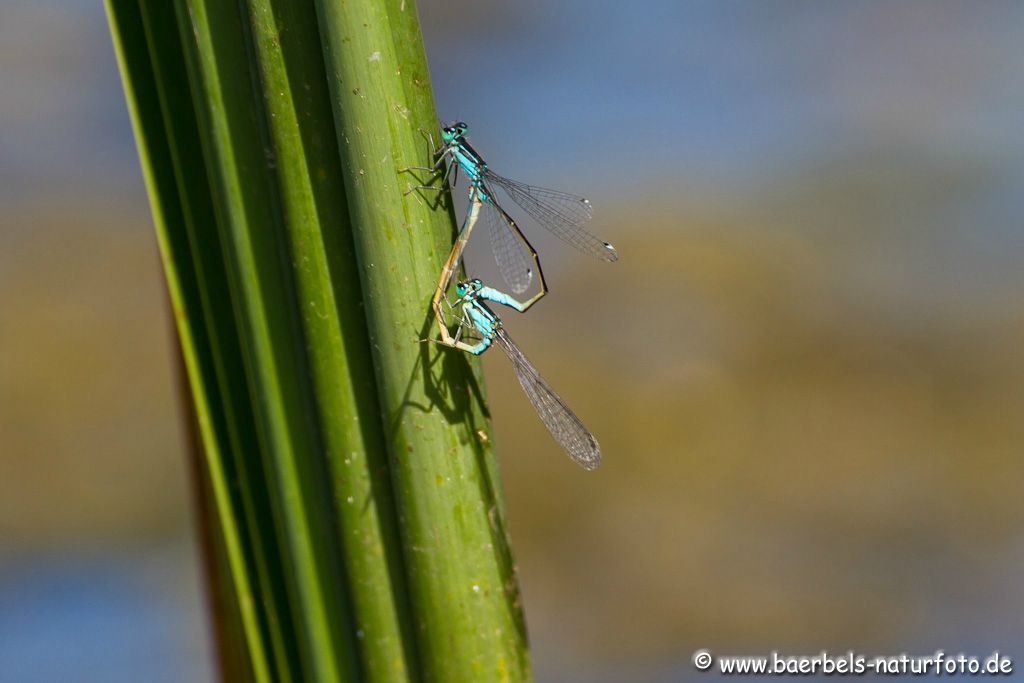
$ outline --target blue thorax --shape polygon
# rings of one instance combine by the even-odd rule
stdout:
[[[473,186],[477,188],[481,200],[488,201],[489,197],[484,191],[483,180],[487,165],[481,156],[469,143],[464,137],[459,136],[452,139],[447,150],[455,161],[466,175]]]

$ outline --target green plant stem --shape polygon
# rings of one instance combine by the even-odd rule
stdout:
[[[253,28],[253,40],[274,148],[284,215],[296,275],[297,299],[308,344],[312,373],[327,459],[332,467],[335,510],[350,583],[364,680],[382,683],[407,680],[416,675],[414,641],[387,464],[383,427],[378,417],[378,401],[346,201],[314,8],[310,4],[279,0],[250,0],[247,5]]]
[[[356,251],[360,266],[375,368],[412,599],[420,660],[427,681],[527,680],[531,678],[524,626],[499,493],[477,362],[460,353],[419,342],[433,333],[429,303],[441,265],[452,243],[454,224],[450,208],[430,194],[403,195],[405,189],[419,183],[399,169],[432,164],[422,131],[435,131],[437,124],[414,4],[407,0],[317,0],[317,5]]]
[[[182,0],[178,13],[207,166],[209,170],[231,297],[234,303],[258,436],[282,557],[292,628],[296,630],[304,680],[324,681],[355,680],[359,675],[354,634],[336,545],[318,540],[332,538],[328,489],[320,433],[311,416],[314,403],[294,289],[275,178],[268,162],[260,96],[254,92],[247,28],[237,4],[197,0]]]
[[[154,46],[146,46],[142,11],[139,4],[131,0],[107,0],[106,7],[138,149],[142,172],[151,206],[186,372],[194,392],[195,406],[226,558],[240,609],[240,618],[246,637],[255,680],[269,681],[264,630],[250,574],[251,562],[244,529],[240,526],[236,500],[231,493],[225,456],[230,453],[229,430],[216,377],[215,351],[203,312],[200,276],[190,256],[191,247],[184,230],[185,210],[173,161],[174,152],[170,143],[160,96],[155,63],[150,57]]]
[[[213,0],[106,0],[146,181],[199,429],[218,541],[213,556],[232,589],[213,602],[234,613],[222,633],[243,634],[248,663],[231,667],[258,681],[525,681],[531,678],[526,638],[477,360],[419,341],[436,335],[428,301],[456,230],[448,194],[403,193],[422,180],[399,169],[433,163],[423,133],[438,127],[415,7],[404,0],[246,0],[226,3]]]

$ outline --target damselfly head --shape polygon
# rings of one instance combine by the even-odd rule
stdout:
[[[457,140],[464,136],[468,128],[467,124],[463,122],[455,122],[442,128],[442,137],[444,141],[449,143]]]
[[[477,278],[462,281],[457,283],[455,289],[457,296],[461,298],[477,293],[483,288],[483,284],[481,280]]]

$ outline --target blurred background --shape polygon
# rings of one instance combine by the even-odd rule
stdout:
[[[514,338],[599,437],[606,457],[601,470],[586,475],[559,452],[521,394],[505,357],[484,357],[538,680],[547,682],[699,680],[689,658],[698,647],[725,654],[859,649],[870,654],[952,652],[1024,654],[1024,499],[1024,306],[1024,5],[1008,2],[646,2],[519,2],[419,1],[440,116],[469,121],[472,142],[501,174],[590,196],[595,206],[594,231],[615,244],[623,258],[614,265],[590,262],[533,230],[553,294],[525,317],[505,317]],[[103,9],[87,0],[6,0],[0,7],[0,474],[0,679],[15,681],[134,681],[142,669],[155,681],[210,681],[213,670],[193,528],[174,346],[153,232]],[[469,270],[488,275],[487,239],[470,246]]]

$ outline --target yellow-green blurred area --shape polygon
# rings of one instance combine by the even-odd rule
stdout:
[[[869,654],[956,652],[1024,656],[1024,501],[1024,192],[1024,6],[998,2],[809,2],[497,3],[420,1],[440,116],[467,120],[474,145],[500,174],[591,196],[596,209],[593,231],[617,245],[620,263],[592,263],[546,235],[536,237],[552,292],[526,316],[505,313],[506,329],[601,441],[606,461],[594,474],[576,468],[551,441],[499,353],[485,357],[489,393],[538,679],[549,681],[673,681],[698,678],[689,657],[699,647],[723,654],[860,649]],[[153,233],[104,20],[99,6],[72,0],[0,7],[0,592],[0,680],[74,680],[84,666],[97,673],[86,680],[131,680],[159,668],[156,680],[204,680],[212,671],[190,519],[189,480],[172,336]],[[471,273],[494,272],[485,234],[466,259]]]

